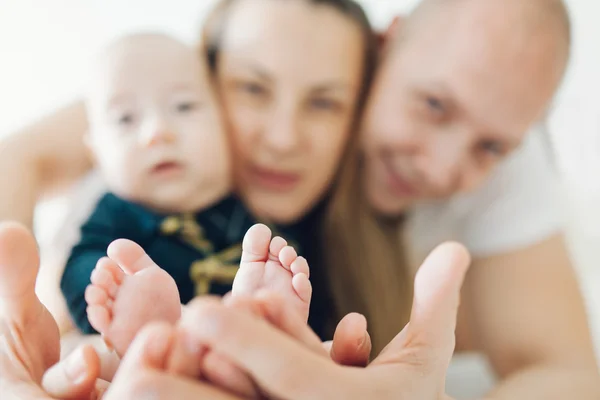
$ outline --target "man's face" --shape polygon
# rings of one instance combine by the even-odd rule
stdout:
[[[472,5],[463,7],[447,7],[448,12],[441,12],[421,20],[406,35],[390,43],[377,75],[367,109],[363,129],[365,160],[365,185],[371,205],[384,214],[398,214],[417,200],[442,198],[474,188],[484,180],[495,165],[517,147],[532,124],[542,116],[562,76],[564,64],[557,54],[556,43],[550,36],[527,36],[522,30],[514,34],[499,17],[485,7]]]

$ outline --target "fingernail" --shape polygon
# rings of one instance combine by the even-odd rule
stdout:
[[[173,330],[167,331],[157,331],[153,332],[148,339],[147,346],[148,352],[153,360],[160,360],[164,358],[167,352],[171,345],[173,337]]]
[[[360,348],[364,347],[364,346],[367,342],[367,338],[368,336],[366,332],[361,339],[358,344],[359,349]]]
[[[83,351],[82,349],[78,349],[70,355],[67,360],[65,369],[68,378],[74,383],[78,383],[82,381],[86,378],[87,374],[87,368],[84,357]]]

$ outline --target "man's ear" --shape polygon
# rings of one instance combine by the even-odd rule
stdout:
[[[407,16],[402,15],[398,15],[393,18],[385,32],[379,34],[379,42],[380,48],[383,52],[387,48],[389,43],[393,42],[393,41],[398,35],[400,30],[403,26]]]
[[[398,33],[404,24],[406,17],[407,16],[402,15],[398,15],[393,18],[393,19],[388,27],[386,34],[386,38],[391,39],[397,36]]]

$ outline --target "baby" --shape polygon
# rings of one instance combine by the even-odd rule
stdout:
[[[83,333],[100,332],[120,356],[124,353],[138,330],[150,320],[163,320],[174,323],[181,317],[181,306],[197,295],[212,294],[222,295],[232,290],[233,295],[250,294],[263,287],[279,292],[291,307],[307,318],[311,294],[307,262],[280,237],[271,238],[271,230],[264,225],[257,225],[238,200],[230,194],[231,187],[229,154],[225,135],[206,67],[194,50],[167,36],[156,34],[137,34],[120,39],[104,50],[92,68],[86,100],[90,126],[86,142],[110,191],[100,200],[88,221],[82,226],[80,242],[73,248],[61,281],[61,287],[74,321]]]

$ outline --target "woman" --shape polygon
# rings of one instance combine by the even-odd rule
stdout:
[[[550,50],[527,65],[522,74],[497,68],[497,60],[483,57],[486,61],[475,65],[465,62],[479,59],[479,55],[466,52],[470,42],[467,38],[482,38],[477,49],[498,48],[497,43],[507,44],[501,38],[510,35],[505,31],[492,30],[485,35],[471,31],[480,25],[472,22],[476,18],[505,14],[496,9],[497,5],[474,6],[475,2],[470,2],[470,7],[452,7],[446,3],[427,1],[411,19],[402,39],[390,47],[379,73],[365,126],[372,129],[364,131],[365,141],[374,166],[371,183],[390,179],[394,182],[392,194],[399,192],[405,196],[390,196],[390,191],[367,187],[368,199],[373,207],[392,215],[405,209],[405,204],[389,201],[415,193],[415,182],[424,177],[429,181],[427,191],[443,198],[461,189],[478,184],[489,175],[493,166],[518,142],[528,126],[541,114],[557,84],[564,68],[564,60],[556,61],[553,56],[565,50],[556,45],[549,46]],[[560,238],[552,237],[557,228],[553,221],[534,224],[535,232],[512,243],[481,233],[481,229],[471,229],[476,239],[492,239],[486,243],[482,242],[480,249],[497,246],[482,257],[476,258],[473,270],[467,280],[467,290],[463,295],[463,310],[469,309],[469,321],[460,320],[459,347],[480,349],[487,353],[500,376],[507,379],[498,386],[498,392],[510,398],[531,398],[523,394],[539,391],[538,377],[557,376],[552,381],[564,388],[568,396],[578,392],[580,399],[590,393],[590,376],[595,380],[596,373],[583,310]],[[521,178],[535,170],[537,175],[541,166],[529,157],[531,147],[525,147],[523,151],[501,167],[494,180],[489,181],[489,187],[502,193],[523,189],[522,180],[513,185],[515,167],[523,161],[527,169],[519,171]],[[446,93],[431,95],[430,92],[443,90],[435,85],[425,85],[427,90],[415,87],[428,75],[449,78],[441,75],[444,69],[460,77],[460,81],[451,81],[453,90],[469,95],[468,112],[463,112],[463,103],[456,104],[452,96]],[[397,132],[406,130],[401,127],[382,124],[390,122],[410,122],[415,126],[443,126],[449,128],[448,132],[459,132],[458,136],[428,134],[426,146],[414,140],[404,140]],[[236,85],[233,79],[231,88],[243,88],[255,105],[261,105],[266,92],[262,88],[273,80],[263,79],[259,83]],[[413,164],[395,160],[393,149],[402,149],[410,154],[418,154],[421,147],[430,151],[439,149],[440,163],[428,153]],[[231,7],[228,22],[233,23],[236,8],[259,13],[263,19],[270,1],[250,2],[239,1]],[[538,211],[536,204],[499,198],[489,204],[502,208],[507,204],[524,215]],[[514,18],[506,21],[520,24],[519,34],[528,29],[530,20],[521,16],[532,16],[513,1],[510,5]],[[465,227],[486,226],[486,214],[455,214],[448,217],[462,219]],[[336,282],[350,281],[349,289],[360,289],[356,282],[360,276],[355,270],[346,275],[336,272]],[[282,111],[274,113],[268,108],[260,115],[272,116],[271,123],[290,122]],[[540,315],[536,304],[554,304],[553,309],[563,311],[558,315]],[[473,196],[467,205],[469,210],[486,207],[486,197]],[[554,67],[547,69],[553,73],[533,75],[541,79],[530,82],[531,73],[547,63]],[[538,329],[556,323],[556,318],[560,318],[559,325],[567,328],[554,335],[546,335],[550,328]],[[501,54],[511,61],[515,54],[523,54],[519,50],[508,46]],[[274,135],[277,150],[294,148],[294,141],[280,143]],[[261,45],[280,34],[276,30],[264,33]],[[497,214],[492,221],[497,223],[492,232],[500,232],[507,220],[498,220]],[[551,264],[551,268],[540,273],[527,265]],[[251,33],[240,28],[252,26],[238,22],[238,39]],[[441,10],[457,13],[463,18],[442,18]],[[526,283],[530,280],[538,281],[543,278],[544,282],[538,290]],[[526,42],[534,48],[543,48],[551,42],[534,43]],[[340,246],[345,250],[352,249],[352,237]],[[561,19],[557,17],[550,26],[560,31]],[[519,298],[502,290],[513,291],[521,287]],[[459,60],[450,67],[441,61],[445,59]],[[338,287],[335,292],[350,298],[349,293]],[[543,30],[544,35],[532,35],[532,37],[556,38]],[[259,169],[254,178],[270,176]],[[573,292],[573,296],[555,296],[562,291]],[[448,210],[456,203],[440,201]],[[409,83],[402,80],[406,72],[411,72]],[[506,326],[525,326],[527,329],[506,329]],[[553,18],[561,13],[551,9],[548,14]],[[274,176],[290,178],[284,170]],[[527,87],[531,90],[523,95],[519,87]],[[553,8],[561,9],[558,2],[549,2]],[[396,171],[396,163],[402,164],[401,175]],[[453,139],[448,141],[432,140],[449,136]],[[358,308],[368,309],[374,306],[358,304]],[[474,165],[478,167],[466,169],[468,176],[461,167]],[[571,370],[575,370],[578,379],[572,379]],[[429,211],[429,215],[440,212],[434,208]],[[508,81],[498,80],[496,76],[507,77]],[[460,21],[460,25],[451,25],[450,21]],[[405,63],[412,60],[411,71]],[[519,339],[510,332],[519,331]],[[471,340],[468,334],[472,334],[478,341]],[[514,65],[510,61],[499,66]],[[489,97],[473,97],[490,93]],[[369,258],[369,265],[378,265]],[[253,114],[241,113],[242,118]],[[390,329],[383,335],[389,338]],[[262,79],[266,74],[255,74]],[[398,327],[403,321],[394,321]],[[238,149],[244,150],[243,146],[233,146]],[[432,46],[435,39],[439,47]],[[392,96],[402,92],[402,97]],[[463,70],[470,73],[457,74]],[[504,125],[508,121],[515,125]],[[499,25],[506,30],[506,24]],[[428,42],[418,42],[419,38]]]
[[[223,99],[225,118],[229,124],[234,154],[237,188],[244,202],[255,216],[282,226],[286,236],[296,233],[301,237],[292,237],[310,252],[315,246],[303,246],[305,240],[311,242],[323,199],[337,172],[340,161],[347,149],[370,81],[376,51],[373,33],[361,8],[351,1],[298,1],[287,5],[265,0],[254,5],[242,1],[237,8],[243,17],[258,7],[259,13],[267,10],[269,32],[256,31],[254,35],[236,36],[235,30],[225,31],[223,51],[215,71],[215,79]],[[31,180],[21,180],[23,185],[15,195],[36,195],[34,187],[51,190],[67,179],[86,172],[90,167],[80,138],[87,126],[83,107],[79,103],[64,110],[41,131],[51,134],[46,145],[29,147],[27,135],[42,132],[36,127],[24,134],[15,136],[17,151],[19,162],[24,162],[23,169],[31,171]],[[313,278],[315,293],[314,305],[322,304],[311,315],[311,325],[318,331],[323,331],[326,299],[319,299],[319,279]],[[31,210],[17,207],[12,201],[6,208],[16,208],[12,218],[30,224]],[[276,30],[285,40],[279,42],[262,40]],[[305,48],[307,41],[313,44],[301,55],[299,51]],[[320,270],[313,264],[314,277],[318,276]],[[66,125],[79,129],[62,131]],[[294,21],[283,26],[281,21]],[[15,187],[16,183],[7,182],[8,186]],[[325,41],[318,41],[322,37],[330,37]],[[41,166],[32,170],[33,163]],[[217,8],[214,19],[219,17]]]

